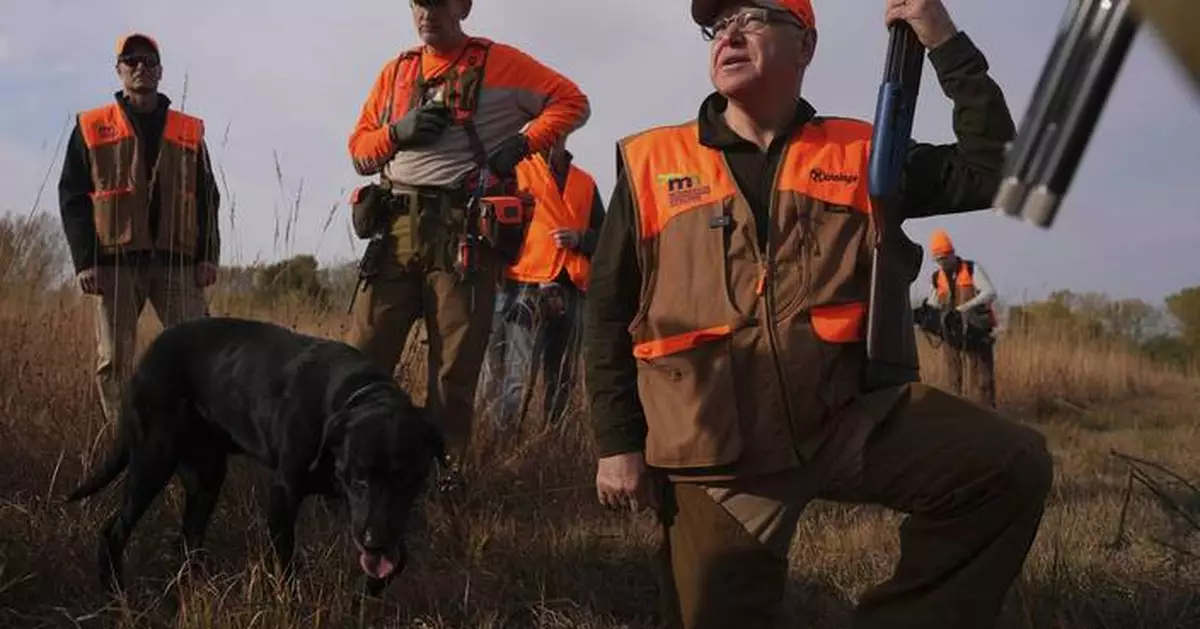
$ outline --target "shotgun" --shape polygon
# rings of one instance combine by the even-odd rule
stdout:
[[[901,20],[891,25],[883,80],[878,93],[869,162],[869,193],[872,204],[873,247],[867,325],[865,387],[869,391],[919,380],[919,367],[913,316],[909,291],[921,268],[922,247],[909,239],[902,229],[901,182],[909,146],[925,51],[911,26]]]
[[[993,206],[1007,215],[1023,219],[1043,228],[1051,226],[1066,195],[1140,24],[1130,0],[1071,0],[1059,26],[1055,42],[1045,63],[1018,134],[1006,151],[1006,162]]]
[[[382,258],[386,250],[386,233],[378,232],[370,238],[358,265],[358,273],[356,283],[350,297],[346,312],[347,316],[352,314],[354,305],[358,295],[365,285],[369,284],[378,274]]]

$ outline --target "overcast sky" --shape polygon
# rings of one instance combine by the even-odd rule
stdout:
[[[61,160],[59,143],[74,112],[108,102],[117,87],[112,58],[115,38],[128,29],[144,29],[159,38],[166,72],[161,89],[180,106],[187,73],[186,110],[205,118],[215,159],[224,171],[228,188],[222,210],[225,263],[245,263],[312,251],[324,262],[347,258],[361,247],[350,238],[344,203],[326,230],[330,209],[360,182],[347,159],[346,139],[374,77],[387,59],[415,42],[407,2],[396,0],[319,1],[315,0],[103,0],[0,0],[0,210],[57,212],[56,184]],[[933,227],[947,228],[961,253],[982,262],[1006,299],[1020,301],[1063,287],[1159,301],[1166,294],[1200,281],[1200,101],[1151,30],[1139,35],[1053,230],[1047,231],[989,211],[909,222],[909,234],[924,244]],[[470,32],[516,45],[573,78],[592,99],[592,119],[570,142],[579,164],[593,173],[606,200],[614,180],[614,140],[646,127],[690,118],[707,92],[706,47],[681,0],[478,0],[466,26]],[[821,113],[871,118],[888,36],[882,25],[882,0],[815,0],[820,42],[803,91]],[[1067,0],[947,1],[954,20],[983,49],[1019,123]],[[952,142],[950,107],[927,66],[914,135],[922,141]],[[302,178],[303,192],[291,244],[284,244],[283,226]],[[284,186],[276,180],[274,154],[278,154]]]

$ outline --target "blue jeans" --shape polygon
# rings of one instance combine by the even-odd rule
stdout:
[[[541,407],[546,423],[556,423],[561,419],[572,391],[579,343],[578,327],[582,295],[570,285],[563,286],[564,311],[552,316],[541,304],[539,285],[509,282],[501,287],[495,310],[493,334],[489,346],[480,389],[484,396],[484,409],[498,428],[515,425],[530,387],[539,379],[545,384]]]

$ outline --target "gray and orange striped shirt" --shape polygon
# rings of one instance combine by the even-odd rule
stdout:
[[[486,151],[494,150],[502,141],[524,131],[532,153],[548,148],[560,137],[583,126],[590,116],[590,101],[573,81],[513,46],[473,36],[461,48],[446,55],[424,47],[414,48],[389,61],[381,70],[365,102],[349,141],[349,151],[358,174],[366,176],[382,173],[388,180],[414,186],[455,187],[476,165],[476,157],[462,121],[470,114]],[[410,150],[397,151],[388,126],[420,102],[421,82],[444,78],[442,98],[456,113],[456,120],[433,144]]]

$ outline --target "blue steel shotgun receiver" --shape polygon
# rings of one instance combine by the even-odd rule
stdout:
[[[909,24],[899,20],[889,27],[890,34],[884,74],[877,101],[869,165],[869,192],[873,206],[872,219],[874,241],[867,322],[865,389],[872,390],[919,380],[919,367],[913,316],[909,291],[921,268],[922,247],[910,240],[902,230],[901,204],[904,168],[908,152],[925,51]]]

